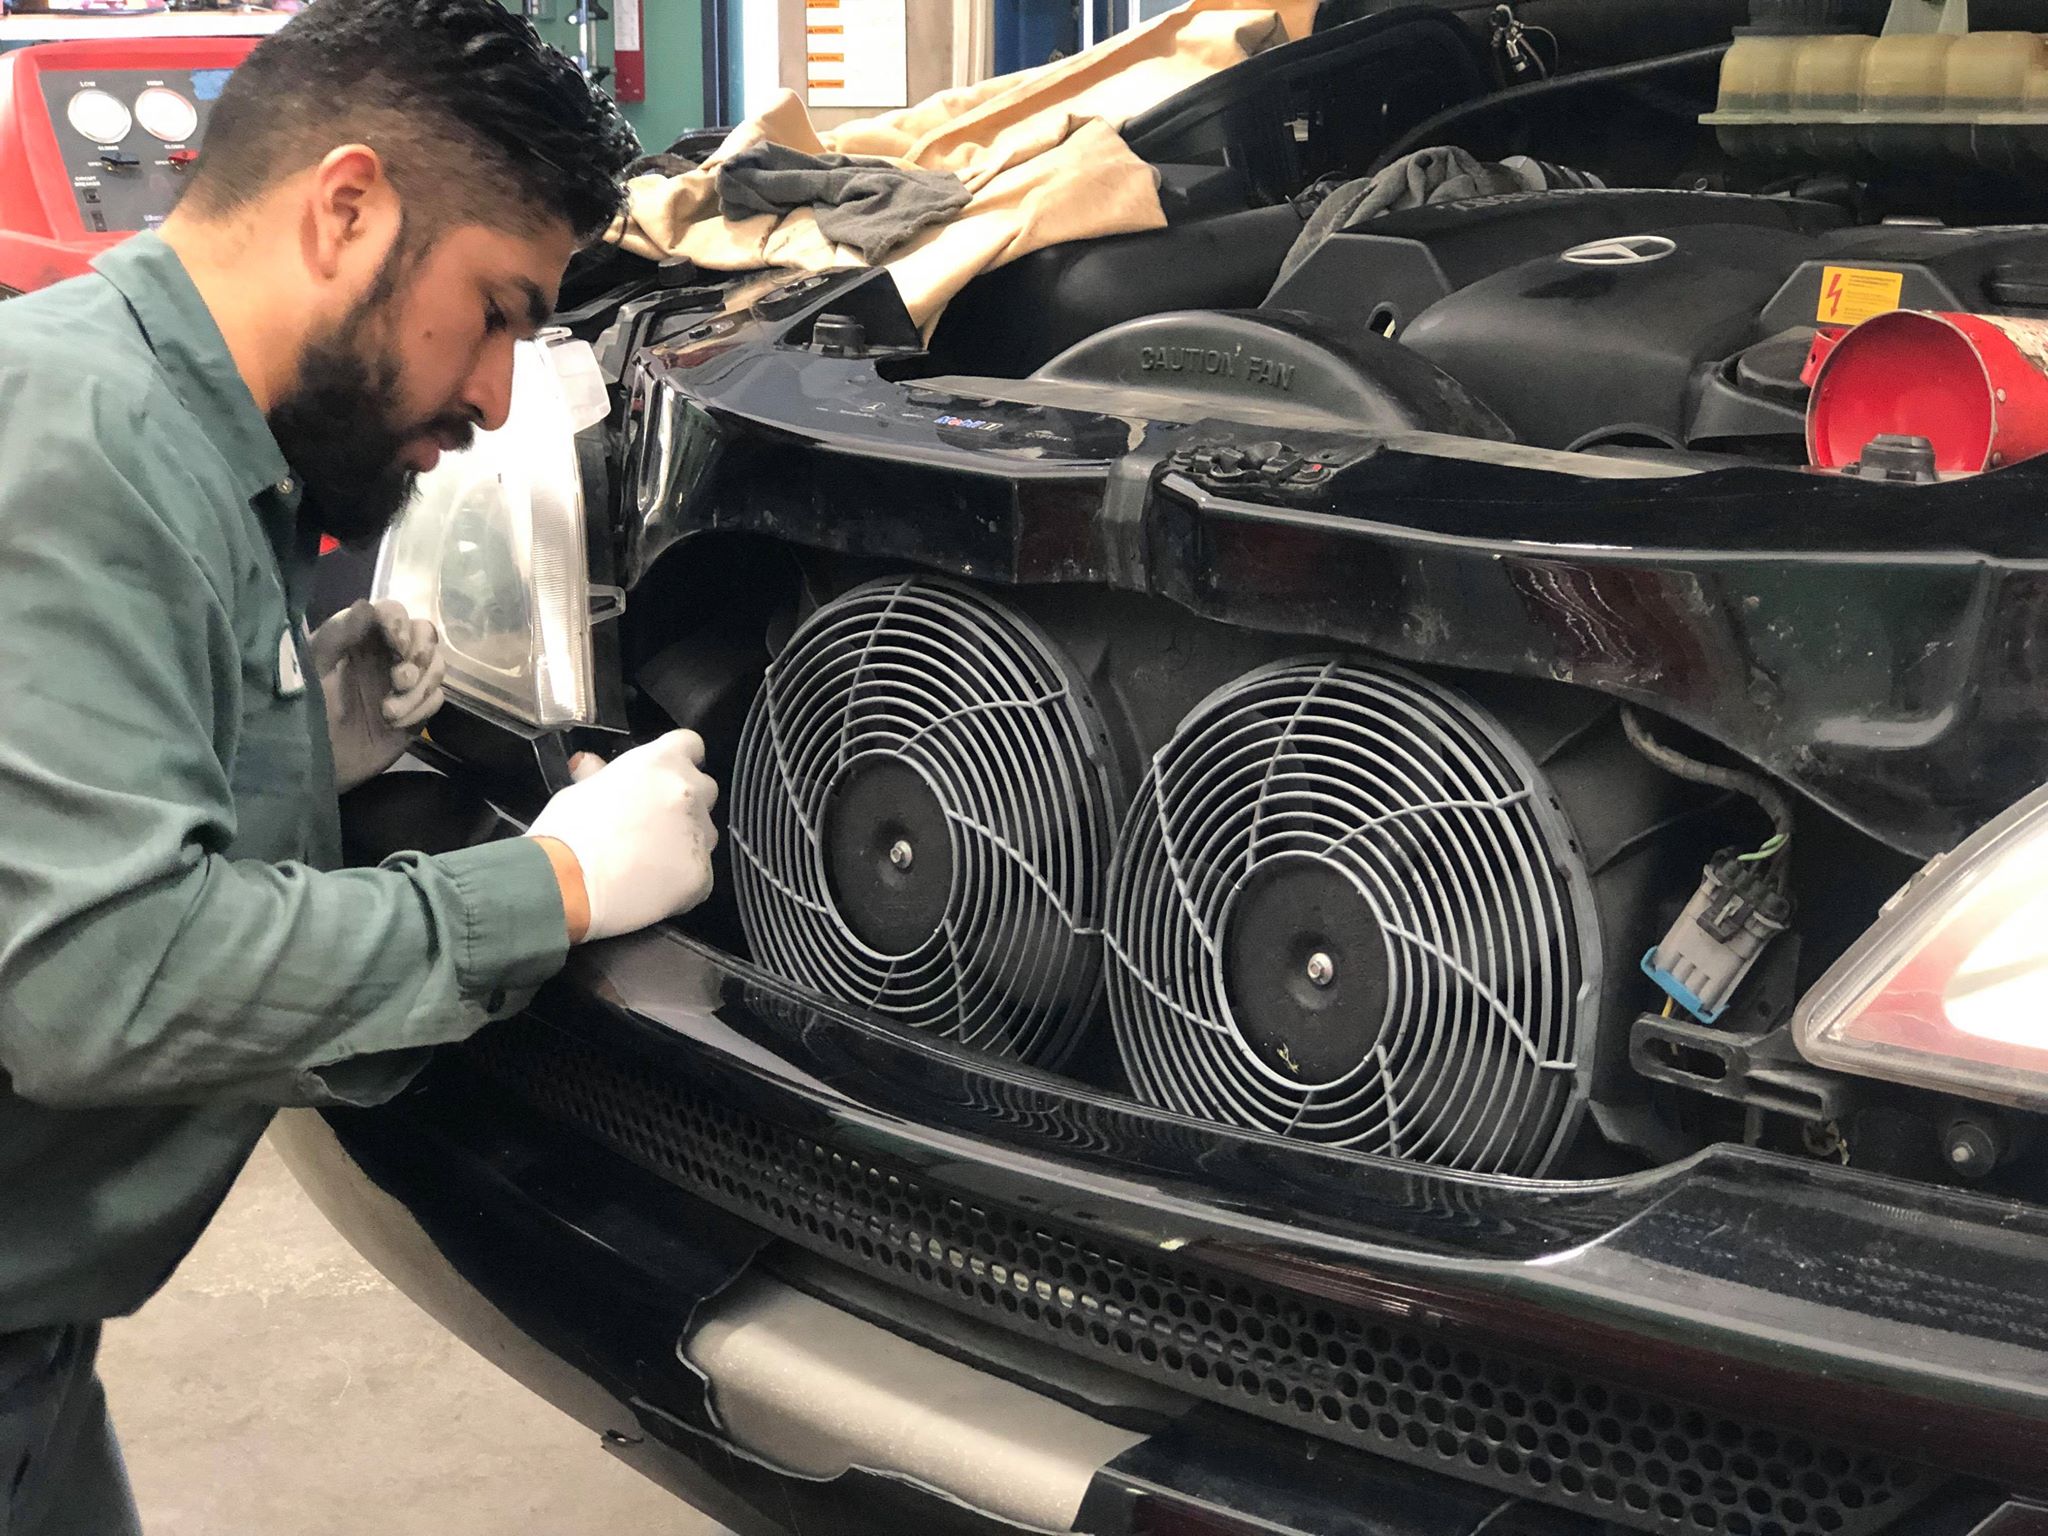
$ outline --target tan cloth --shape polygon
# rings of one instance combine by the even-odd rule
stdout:
[[[1188,87],[1310,29],[1316,0],[1192,0],[1177,10],[1070,59],[941,94],[908,108],[819,135],[795,93],[783,92],[765,112],[736,128],[701,168],[678,177],[645,176],[628,183],[627,210],[609,236],[628,250],[657,261],[681,257],[709,270],[742,271],[769,267],[821,271],[862,266],[859,255],[826,239],[808,211],[730,221],[722,216],[716,189],[717,166],[727,157],[765,138],[803,152],[881,155],[908,166],[957,173],[974,195],[958,218],[919,237],[885,260],[915,321],[927,330],[972,277],[1049,245],[1164,227],[1155,172],[1132,152],[1117,132],[1125,122]]]

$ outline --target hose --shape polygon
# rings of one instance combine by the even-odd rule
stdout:
[[[1793,833],[1793,814],[1788,797],[1762,776],[1693,759],[1653,738],[1634,709],[1624,705],[1621,714],[1627,737],[1634,749],[1658,767],[1686,781],[1737,793],[1759,804],[1772,823],[1777,844],[1773,852],[1781,852]]]
[[[1404,135],[1376,159],[1369,174],[1377,172],[1419,148],[1443,142],[1444,130],[1472,117],[1583,87],[1623,83],[1678,69],[1720,60],[1732,44],[1727,41],[1682,52],[1562,75],[1506,89],[1484,97],[1457,103],[1430,117]]]

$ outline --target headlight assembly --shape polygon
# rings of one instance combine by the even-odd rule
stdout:
[[[421,476],[415,500],[383,540],[373,595],[395,599],[442,630],[451,693],[510,723],[543,731],[596,723],[597,708],[591,638],[592,608],[583,489],[575,442],[577,432],[604,419],[610,405],[590,346],[558,333],[518,346],[509,421]]]
[[[1822,1066],[1988,1100],[2039,1107],[2048,1106],[2048,787],[2010,808],[1950,853],[1936,859],[1888,905],[1874,926],[1841,958],[1799,1006],[1794,1020],[1801,1054]]]

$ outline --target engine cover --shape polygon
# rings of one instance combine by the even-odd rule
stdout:
[[[1742,227],[1765,233],[1815,235],[1841,224],[1840,212],[1822,204],[1785,199],[1686,191],[1571,189],[1470,199],[1380,214],[1332,234],[1313,250],[1291,257],[1289,270],[1268,298],[1268,307],[1309,312],[1399,336],[1429,307],[1492,275],[1593,242],[1702,226]]]
[[[1614,442],[1675,448],[1685,446],[1708,377],[1719,362],[1758,340],[1759,316],[1788,278],[1813,252],[1810,238],[1788,231],[1712,225],[1598,240],[1534,259],[1473,284],[1428,309],[1409,327],[1404,341],[1504,413],[1523,442],[1569,450]],[[1797,412],[1785,424],[1797,431]]]
[[[1866,319],[1871,305],[2021,315],[2048,311],[2048,231],[2037,229],[1841,228],[1838,210],[1786,198],[1666,191],[1558,191],[1452,203],[1378,216],[1330,237],[1297,262],[1265,307],[1307,313],[1351,331],[1392,336],[1435,363],[1507,423],[1521,442],[1544,447],[1749,447],[1776,439],[1782,456],[1803,460],[1804,391],[1798,369],[1815,329]]]

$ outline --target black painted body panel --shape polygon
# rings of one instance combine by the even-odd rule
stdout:
[[[1935,486],[1901,486],[1739,462],[1700,473],[1668,462],[1557,454],[1428,433],[1361,434],[1318,398],[1298,398],[1276,360],[1346,344],[1305,317],[1272,317],[1271,356],[1217,347],[1192,323],[1181,348],[1154,347],[1131,370],[1156,383],[885,377],[903,354],[828,359],[801,349],[818,312],[870,312],[894,293],[857,274],[715,321],[642,317],[650,340],[629,371],[624,556],[639,573],[679,541],[709,530],[742,531],[1003,584],[1084,583],[1153,593],[1230,624],[1361,646],[1396,658],[1568,682],[1659,710],[1760,764],[1893,848],[1922,857],[1945,849],[2038,784],[2048,757],[2042,614],[2048,611],[2048,526],[2038,510],[2048,471],[2035,464]],[[1197,448],[1277,441],[1327,468],[1311,482],[1198,473]]]

